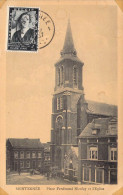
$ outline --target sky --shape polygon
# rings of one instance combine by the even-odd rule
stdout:
[[[64,42],[68,18],[70,18],[71,26],[75,48],[76,48],[78,57],[84,62],[83,75],[83,82],[85,97],[86,99],[93,100],[110,104],[117,104],[117,10],[115,6],[95,5],[84,5],[80,6],[74,5],[62,5],[52,5],[48,6],[42,5],[41,9],[50,15],[54,22],[55,26],[55,36],[50,44],[36,53],[16,52],[7,52],[6,71],[6,137],[21,138],[40,138],[42,142],[50,141],[51,122],[52,104],[52,95],[54,91],[55,81],[55,69],[54,65],[60,57],[60,51],[62,50]]]

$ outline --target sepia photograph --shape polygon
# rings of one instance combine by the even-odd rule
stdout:
[[[107,3],[96,1],[83,1],[79,2],[69,1],[56,2],[50,1],[15,1],[7,0],[0,11],[6,16],[2,22],[2,26],[6,24],[2,31],[5,36],[3,40],[3,49],[0,55],[6,60],[1,63],[2,76],[1,79],[3,85],[0,89],[1,96],[0,103],[1,107],[0,112],[1,118],[0,122],[1,132],[0,138],[2,159],[0,163],[0,171],[2,176],[1,189],[10,195],[31,194],[71,193],[98,194],[112,194],[122,186],[122,152],[121,127],[122,123],[119,97],[122,90],[119,90],[122,83],[119,76],[121,72],[119,66],[120,61],[119,54],[119,39],[122,38],[121,33],[122,28],[119,24],[119,20],[121,11],[117,4],[111,1]]]
[[[113,90],[117,88],[117,43],[114,38],[117,34],[117,11],[115,7],[111,6],[107,7],[99,6],[86,6],[79,9],[75,7],[78,13],[72,13],[72,5],[68,10],[69,15],[63,11],[59,17],[64,17],[65,22],[60,22],[60,18],[56,18],[50,13],[54,19],[54,23],[56,26],[56,32],[55,37],[50,44],[58,49],[46,48],[48,60],[40,58],[36,63],[30,59],[30,55],[27,56],[28,64],[27,61],[20,63],[21,59],[15,59],[15,62],[11,61],[7,63],[7,93],[7,131],[9,136],[6,142],[6,153],[7,151],[6,164],[7,184],[67,184],[117,184],[117,143],[118,145],[117,134],[118,130],[117,123],[117,95]],[[64,31],[58,33],[64,34],[62,41],[59,40],[57,29],[64,25]],[[47,142],[43,142],[42,134],[48,133]],[[16,40],[18,36],[19,30],[13,34],[12,40]],[[51,127],[42,123],[43,119],[45,124],[50,118],[51,114]],[[114,17],[113,23],[109,25],[110,17]],[[95,17],[93,23],[87,20],[91,18]],[[55,56],[59,55],[58,59],[52,57],[49,52]],[[47,77],[50,77],[51,82],[50,86]],[[85,11],[90,8],[90,15]],[[27,17],[24,12],[20,17]],[[42,70],[44,66],[48,66],[46,70]],[[50,90],[54,91],[51,98]],[[42,84],[45,88],[42,94]],[[96,18],[97,11],[100,17]],[[59,47],[56,45],[60,42]],[[11,78],[13,76],[14,83]],[[35,136],[36,138],[30,139]]]

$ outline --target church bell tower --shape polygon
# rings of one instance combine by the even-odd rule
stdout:
[[[65,39],[63,48],[61,52],[61,56],[59,60],[55,63],[55,85],[54,92],[52,100],[52,113],[51,136],[51,155],[52,167],[56,167],[60,170],[64,170],[64,159],[68,152],[71,146],[76,146],[78,145],[77,140],[78,133],[79,131],[77,126],[78,122],[77,123],[78,118],[77,109],[77,105],[80,98],[82,96],[84,100],[84,91],[82,83],[83,78],[82,73],[84,71],[82,71],[84,63],[77,58],[77,53],[75,48],[74,45],[71,28],[70,23],[68,20],[68,24]]]

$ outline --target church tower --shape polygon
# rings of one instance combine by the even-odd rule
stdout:
[[[77,106],[80,99],[84,101],[84,94],[82,82],[83,78],[82,75],[82,71],[84,63],[77,58],[77,53],[74,45],[71,28],[70,23],[68,20],[68,24],[63,48],[60,54],[62,54],[61,55],[60,59],[56,62],[55,67],[55,85],[53,97],[52,102],[52,116],[51,139],[51,156],[52,166],[54,167],[58,167],[59,171],[64,169],[64,159],[68,152],[71,147],[72,146],[76,146],[78,145],[77,141],[77,137],[80,133],[79,117],[77,113]]]

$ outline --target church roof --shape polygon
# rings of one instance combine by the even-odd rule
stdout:
[[[97,114],[109,116],[117,116],[117,107],[116,105],[112,105],[104,103],[98,102],[87,100],[86,103],[87,101],[88,105],[87,113],[92,114]]]
[[[10,143],[13,148],[39,148],[43,147],[40,141],[40,139],[30,139],[26,138],[20,139],[12,138],[10,138],[8,139]]]
[[[55,63],[57,64],[64,60],[68,60],[67,59],[78,62],[81,64],[83,64],[83,62],[77,57],[77,53],[75,48],[73,39],[72,34],[71,26],[70,24],[70,20],[68,20],[68,22],[66,34],[63,48],[61,52],[61,58]]]
[[[79,136],[79,138],[90,137],[106,137],[106,136],[108,137],[114,135],[116,136],[117,134],[117,125],[114,127],[113,125],[113,128],[116,128],[112,130],[113,129],[109,129],[109,125],[110,121],[111,120],[113,119],[105,118],[97,118],[99,119],[95,119],[90,123],[88,123],[86,127],[84,129]],[[94,130],[97,130],[97,134],[94,133],[93,135],[92,131]],[[117,124],[117,120],[116,123]]]
[[[63,48],[62,52],[65,54],[73,53],[75,50],[73,39],[72,34],[70,22],[70,20],[68,20],[68,24],[67,28],[66,35]]]

